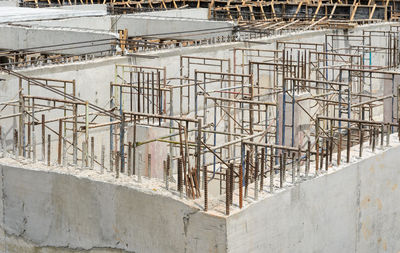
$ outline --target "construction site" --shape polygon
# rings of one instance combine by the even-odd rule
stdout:
[[[400,247],[400,70],[400,1],[396,0],[240,0],[21,0],[17,1],[0,1],[0,197],[0,252],[9,253],[89,252],[94,253],[117,252],[186,252],[253,252],[306,253],[315,252],[400,253]]]

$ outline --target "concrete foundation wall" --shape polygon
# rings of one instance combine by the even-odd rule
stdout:
[[[96,40],[101,40],[117,38],[117,35],[110,33],[92,32],[81,30],[47,28],[30,28],[4,25],[0,27],[0,32],[6,39],[0,39],[0,48],[10,50],[16,50],[33,48],[38,47],[45,47],[52,45],[66,44]],[[72,46],[55,47],[47,50],[55,50],[50,53],[71,54],[84,54],[92,52],[111,50],[111,45],[110,41],[106,41],[103,43],[96,42],[96,46],[87,47],[77,46],[76,45]],[[39,48],[34,51],[41,51]]]
[[[155,37],[159,38],[182,39],[196,40],[220,36],[226,36],[232,34],[231,28],[234,26],[234,22],[215,21],[201,20],[185,18],[176,19],[178,18],[157,17],[130,15],[126,15],[119,18],[116,24],[118,30],[128,29],[128,35],[138,37],[156,35]],[[189,31],[193,31],[196,30],[196,32],[187,33]],[[213,29],[220,29],[213,32]],[[183,34],[176,34],[181,33]]]
[[[400,190],[398,186],[400,180],[399,157],[400,147],[398,146],[372,157],[367,158],[340,170],[302,183],[259,202],[253,204],[240,213],[235,214],[228,218],[227,225],[227,234],[228,252],[295,252],[299,253],[320,252],[328,253],[345,252],[400,252],[400,207],[398,203],[400,199]]]
[[[103,248],[107,253],[114,249],[120,249],[129,252],[226,252],[225,219],[208,215],[173,198],[164,196],[149,188],[146,192],[112,183],[106,183],[64,174],[26,169],[0,164],[0,170],[2,177],[0,211],[1,209],[1,226],[5,233],[4,238],[1,242],[1,252],[39,252],[46,248],[63,250],[68,252],[74,249],[81,251]],[[36,246],[34,250],[29,251],[29,247],[22,247],[23,251],[19,251],[21,244],[20,239]]]
[[[197,8],[195,9],[179,9],[175,10],[171,9],[171,10],[160,11],[156,11],[147,13],[142,13],[136,14],[134,15],[141,16],[150,16],[155,17],[153,16],[166,17],[183,18],[198,19],[202,19],[207,20],[208,18],[208,9],[206,8]]]

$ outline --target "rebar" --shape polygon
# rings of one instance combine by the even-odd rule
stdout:
[[[47,166],[50,166],[51,158],[51,136],[52,135],[48,134],[48,138],[47,153]]]

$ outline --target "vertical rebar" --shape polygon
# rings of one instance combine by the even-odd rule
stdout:
[[[361,159],[363,152],[363,146],[364,134],[363,129],[361,123],[359,126],[359,137],[360,141],[359,146],[359,156]]]
[[[110,171],[112,172],[113,171],[114,163],[114,151],[112,150],[110,150],[110,157],[109,155],[110,161]]]
[[[93,169],[94,167],[94,160],[95,156],[94,158],[95,150],[94,152],[95,147],[94,142],[94,138],[92,135],[91,140],[91,154],[90,165],[90,169]]]
[[[247,150],[246,154],[245,175],[245,190],[244,197],[247,198],[248,194],[249,175],[250,163],[250,152],[251,151]]]
[[[376,133],[376,129],[374,127],[372,130],[372,152],[376,151],[375,150],[376,142],[376,135],[375,137]]]
[[[230,169],[229,176],[229,204],[232,205],[233,201],[233,197],[234,181],[234,165],[235,164],[231,163],[229,165],[229,171]]]
[[[328,171],[329,163],[329,159],[330,155],[329,152],[330,148],[328,147],[330,147],[329,138],[326,138],[325,143],[326,154],[325,157],[325,170]]]
[[[115,163],[116,169],[115,167],[116,174],[116,178],[119,178],[120,170],[120,152],[118,151],[117,150],[115,159]]]
[[[295,160],[295,152],[292,152],[292,184],[295,184],[295,179],[296,175],[295,174],[296,172],[295,163],[296,165]]]
[[[308,178],[309,170],[310,172],[311,160],[311,142],[309,139],[307,142],[306,162],[305,174],[305,178]]]
[[[329,138],[329,164],[332,164],[333,152],[333,146],[334,140],[332,136]]]
[[[337,149],[337,166],[339,166],[341,162],[341,158],[342,146],[342,134],[339,130],[339,135],[338,133],[339,137],[338,135],[339,139]]]
[[[18,140],[19,142],[18,137],[18,130],[14,129],[13,140],[14,140],[13,147],[13,153],[15,157],[15,159],[18,159]]]
[[[57,158],[57,162],[60,166],[61,165],[62,155],[62,129],[63,131],[62,126],[63,124],[62,119],[59,119],[59,123],[58,140],[58,147]]]
[[[322,142],[321,145],[320,161],[320,163],[319,167],[322,173],[323,168],[325,152],[324,145],[324,139],[322,139],[321,142]]]
[[[204,191],[204,211],[208,211],[208,185],[207,170],[207,166],[204,166],[203,169],[203,177],[204,181],[203,179],[204,185],[203,184]]]
[[[131,176],[132,174],[132,167],[131,169],[132,165],[132,142],[128,142],[128,162],[127,167],[128,165],[127,172],[128,176]]]
[[[387,126],[387,130],[386,135],[387,135],[386,140],[386,146],[388,147],[390,146],[390,142],[391,128],[390,124],[388,122]]]
[[[47,150],[48,148],[47,153],[47,166],[50,166],[50,162],[51,154],[50,155],[51,149],[51,136],[52,135],[48,134],[48,143]]]
[[[148,168],[147,169],[148,173],[148,177],[151,178],[151,168],[152,170],[151,163],[151,154],[148,154],[148,164],[147,162]],[[167,176],[166,174],[165,176]]]
[[[180,197],[182,198],[183,185],[182,168],[182,158],[178,158],[178,179],[177,186],[179,193]],[[206,167],[205,168],[206,170]]]
[[[243,169],[241,164],[239,167],[239,208],[242,208],[243,206]]]
[[[226,200],[225,198],[226,206],[226,215],[229,215],[230,211],[230,195],[229,197],[230,193],[229,179],[230,175],[229,177],[230,172],[229,168],[227,168],[225,174],[225,184]]]
[[[170,166],[170,156],[168,153],[167,157],[166,166],[166,188],[168,191],[169,187],[169,182]]]
[[[280,188],[284,187],[283,186],[283,164],[282,153],[280,153],[279,156],[280,173]]]
[[[315,176],[317,176],[319,168],[319,140],[318,138],[316,139],[315,148],[316,153],[315,158]]]
[[[286,180],[286,170],[287,156],[287,152],[285,152],[287,151],[283,152],[283,161],[282,159],[283,165],[282,165],[283,167],[283,181],[285,184]]]
[[[269,170],[270,174],[270,193],[273,193],[274,191],[274,151],[272,147],[270,149],[270,172]]]
[[[300,181],[301,180],[300,173],[301,156],[301,145],[299,144],[297,155],[296,165],[297,169],[296,167],[297,173],[297,181]]]
[[[350,162],[351,148],[351,132],[350,128],[347,128],[347,144],[346,142],[347,148],[347,153],[346,162],[348,163]]]
[[[255,152],[255,161],[254,178],[254,199],[257,200],[258,200],[258,179],[259,163],[259,155],[256,147]]]
[[[41,127],[42,137],[42,160],[43,162],[47,161],[45,159],[45,142],[46,144],[45,137],[45,116],[43,113],[41,117],[42,121]]]
[[[264,181],[265,167],[266,163],[265,162],[265,148],[262,148],[261,151],[261,165],[260,182],[260,192],[264,191],[263,190]]]

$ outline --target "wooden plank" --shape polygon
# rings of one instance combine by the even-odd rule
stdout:
[[[322,0],[319,0],[317,8],[311,21],[314,22],[315,18],[316,18],[322,4]]]
[[[263,19],[263,20],[267,20],[263,7],[262,2],[258,2],[259,4]]]
[[[303,1],[299,2],[299,3],[294,16],[291,20],[292,22],[297,16],[297,15],[300,10],[303,3]]]
[[[376,4],[375,3],[371,11],[369,16],[369,20],[371,20],[373,16],[374,12],[376,8]]]
[[[333,8],[329,17],[330,20],[335,12],[337,5],[337,4],[336,2]]]
[[[354,18],[356,12],[359,5],[358,2],[354,7],[351,14],[350,19],[351,22]]]

